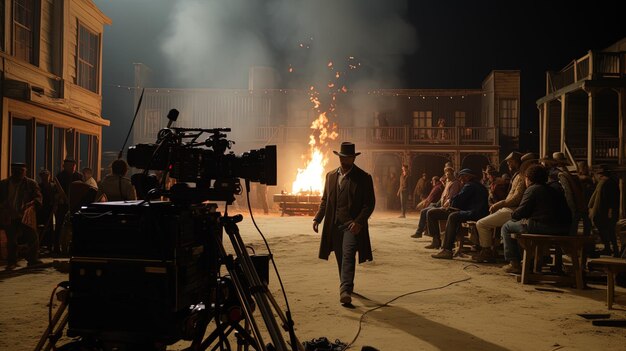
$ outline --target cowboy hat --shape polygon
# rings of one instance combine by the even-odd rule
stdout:
[[[554,152],[552,155],[552,157],[557,164],[561,165],[565,165],[569,164],[569,162],[566,158],[564,153],[562,152]]]
[[[514,151],[513,150],[505,159],[505,161],[511,160],[515,160],[519,162],[521,162],[521,158],[522,154],[518,152]]]
[[[350,142],[342,142],[340,147],[340,151],[333,151],[334,154],[339,156],[348,157],[357,156],[361,154],[360,152],[355,152],[355,144],[354,144]]]

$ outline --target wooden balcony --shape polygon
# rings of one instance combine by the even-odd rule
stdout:
[[[342,128],[337,129],[338,140],[348,140],[359,144],[359,148],[385,148],[399,146],[412,148],[420,146],[439,147],[489,146],[497,146],[496,127],[405,127],[364,127]],[[280,126],[276,127],[263,127],[243,129],[234,129],[230,136],[235,140],[244,140],[248,142],[264,144],[279,144],[308,142],[309,138],[313,131],[309,128],[303,127],[289,127]]]
[[[572,61],[569,65],[558,72],[547,72],[547,85],[546,90],[548,95],[569,85],[586,80],[621,78],[626,78],[626,53],[622,52],[597,52],[589,51],[588,54],[579,59]]]
[[[608,163],[610,164],[617,163],[619,156],[619,140],[617,137],[613,138],[610,137],[594,138],[594,159],[596,163]],[[575,161],[579,161],[586,160],[588,151],[586,147],[571,148],[571,154]]]

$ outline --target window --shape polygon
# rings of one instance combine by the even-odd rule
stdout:
[[[0,0],[0,50],[4,52],[4,48],[5,42],[4,44],[5,32],[5,26],[4,28],[5,22],[5,2],[4,0]]]
[[[98,92],[98,74],[99,70],[98,66],[99,54],[99,37],[97,33],[92,32],[83,25],[79,23],[78,28],[77,69],[77,84],[82,87],[96,93]]]
[[[35,171],[37,175],[41,169],[47,169],[48,165],[48,160],[47,160],[49,152],[48,134],[49,126],[44,124],[37,123],[36,130],[35,155]]]
[[[507,136],[514,137],[519,137],[519,128],[518,105],[518,101],[515,99],[501,99],[499,104],[500,116],[500,133]]]
[[[51,167],[50,172],[54,175],[61,171],[62,163],[65,157],[65,129],[56,127],[55,126],[53,136],[53,158]]]
[[[98,141],[97,136],[86,134],[80,133],[78,138],[79,142],[79,150],[78,154],[79,156],[77,169],[81,170],[86,167],[88,167],[95,171],[97,167]]]
[[[432,111],[413,111],[413,138],[424,139],[431,137],[432,117]]]
[[[35,0],[13,0],[13,44],[14,56],[30,63],[35,63],[34,57],[35,29]]]
[[[11,163],[25,163],[27,166],[27,171],[32,177],[33,167],[33,161],[32,157],[33,153],[32,144],[32,124],[31,120],[12,118],[11,121]]]
[[[464,111],[455,111],[455,126],[458,127],[462,127],[466,126],[466,112]]]

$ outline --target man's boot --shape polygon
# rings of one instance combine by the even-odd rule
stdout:
[[[503,268],[506,273],[519,274],[521,273],[521,266],[520,261],[514,260],[512,260],[507,266],[503,267]]]
[[[496,256],[494,250],[490,247],[485,247],[487,248],[482,248],[480,252],[475,256],[472,257],[472,260],[479,263],[485,262],[488,263],[492,263],[496,262]]]

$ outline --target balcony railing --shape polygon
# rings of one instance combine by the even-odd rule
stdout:
[[[339,140],[348,140],[366,146],[373,146],[420,145],[439,146],[482,145],[496,145],[496,127],[405,127],[363,127],[341,128],[337,130]],[[276,143],[308,142],[312,129],[305,127],[289,127],[279,126],[277,127],[267,127],[233,130],[232,138],[236,140],[241,139],[252,142],[269,144]]]
[[[603,137],[594,139],[594,151],[593,153],[595,162],[613,162],[618,160],[619,156],[619,139],[616,137]],[[573,158],[578,161],[587,159],[588,148],[584,147],[572,147],[567,149],[569,149]]]
[[[569,85],[582,80],[586,80],[604,78],[622,78],[626,77],[626,52],[597,52],[589,51],[589,53],[581,58],[573,61],[566,67],[558,72],[547,72],[547,93],[549,94]]]
[[[596,160],[616,160],[619,156],[619,138],[598,138],[594,140],[594,156]]]

